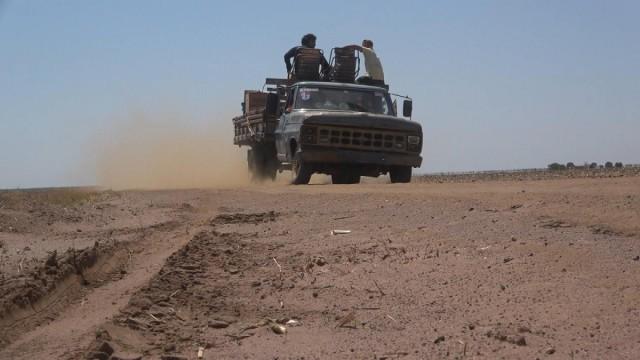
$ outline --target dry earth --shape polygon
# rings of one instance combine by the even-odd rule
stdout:
[[[512,181],[430,181],[401,185],[382,184],[293,186],[279,185],[222,190],[104,192],[68,189],[0,192],[0,359],[196,359],[200,347],[206,359],[637,359],[640,347],[640,176],[622,176],[609,178],[573,178],[533,181],[522,178]],[[351,230],[348,234],[332,235],[331,230]]]

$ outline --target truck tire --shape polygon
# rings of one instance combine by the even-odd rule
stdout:
[[[412,170],[411,166],[394,166],[389,171],[391,183],[410,183],[412,175]]]
[[[291,165],[292,177],[292,181],[291,183],[295,185],[308,184],[313,173],[309,164],[302,160],[300,154],[296,153],[293,160]]]
[[[248,151],[247,155],[248,167],[252,182],[261,182],[269,179],[273,181],[276,177],[278,167],[277,162],[273,156],[270,156],[269,149],[262,147],[256,147]]]
[[[350,172],[346,172],[341,173],[331,174],[332,182],[334,184],[356,184],[360,183],[360,176],[358,173]]]
[[[252,175],[254,171],[255,165],[254,153],[251,149],[247,151],[247,157],[248,173]]]

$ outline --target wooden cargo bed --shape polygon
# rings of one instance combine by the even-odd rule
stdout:
[[[264,109],[262,110],[255,110],[246,114],[233,118],[234,129],[235,131],[234,144],[239,145],[251,145],[256,143],[274,141],[274,134],[278,121],[275,116],[265,114]]]

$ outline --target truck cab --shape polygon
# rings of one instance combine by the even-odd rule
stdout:
[[[342,184],[359,183],[361,175],[375,177],[388,172],[393,183],[410,182],[413,168],[421,166],[422,130],[419,123],[398,116],[390,95],[386,88],[349,83],[310,81],[301,81],[287,87],[279,110],[278,122],[274,132],[276,156],[281,168],[292,170],[292,184],[307,184],[313,173],[323,173],[331,176],[333,183]],[[404,100],[403,116],[411,117],[411,100]]]

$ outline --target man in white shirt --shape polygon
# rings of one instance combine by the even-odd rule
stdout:
[[[348,48],[355,49],[364,55],[365,68],[366,74],[358,78],[357,81],[359,83],[380,86],[384,85],[384,74],[380,59],[378,57],[373,49],[373,42],[366,39],[362,41],[362,46],[354,45],[345,46]]]

